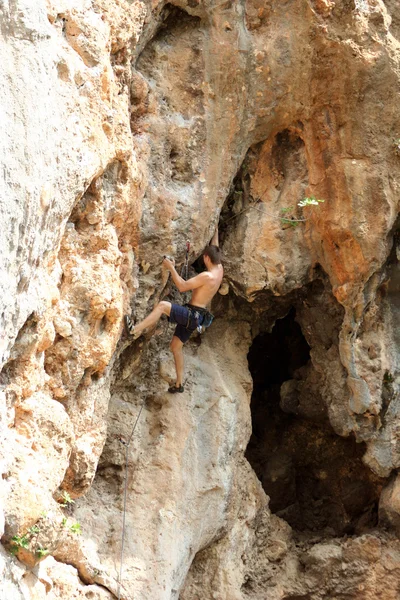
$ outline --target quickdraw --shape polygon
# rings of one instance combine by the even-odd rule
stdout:
[[[181,273],[181,277],[186,280],[188,279],[189,260],[190,246],[190,242],[188,239],[186,242],[186,249],[185,260],[182,266]]]

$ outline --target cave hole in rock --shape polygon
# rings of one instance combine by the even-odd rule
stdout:
[[[377,526],[377,507],[384,480],[373,474],[362,462],[365,446],[357,443],[353,437],[343,438],[334,433],[324,412],[315,412],[315,418],[300,417],[293,405],[293,412],[284,412],[281,407],[281,387],[284,382],[293,382],[294,389],[307,385],[306,374],[311,367],[310,350],[299,325],[295,320],[295,310],[291,309],[287,316],[276,321],[271,333],[261,333],[255,337],[248,353],[248,362],[253,381],[253,390],[251,405],[253,432],[246,451],[246,456],[270,498],[269,506],[272,512],[283,518],[298,532],[319,532],[325,535],[342,535],[362,532]],[[313,403],[313,394],[308,391],[308,401]],[[318,403],[318,393],[314,399]]]
[[[234,220],[241,215],[249,210],[256,202],[251,196],[251,177],[254,173],[255,165],[261,143],[249,148],[244,159],[232,181],[230,188],[220,214],[220,218],[218,227],[219,231],[220,245],[222,245],[227,235],[229,230],[234,224]]]

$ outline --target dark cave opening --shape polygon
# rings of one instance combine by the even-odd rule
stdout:
[[[280,391],[282,383],[295,379],[301,379],[310,360],[310,350],[298,324],[295,320],[295,312],[293,308],[286,316],[278,320],[270,333],[261,333],[254,339],[248,354],[249,368],[253,378],[253,392],[251,402],[253,432],[246,452],[246,456],[270,498],[269,504],[271,511],[286,520],[296,532],[317,532],[329,535],[359,534],[376,526],[378,501],[384,481],[376,476],[363,464],[362,459],[365,449],[364,444],[357,444],[353,437],[343,438],[335,433],[326,418],[317,417],[313,420],[284,412],[280,405]],[[324,414],[316,410],[315,415]]]

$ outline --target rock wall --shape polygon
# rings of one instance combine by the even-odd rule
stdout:
[[[400,109],[397,101],[400,67],[400,14],[395,0],[305,0],[226,2],[183,0],[173,3],[121,0],[4,0],[0,5],[2,63],[0,97],[3,143],[1,154],[0,348],[2,545],[0,549],[1,593],[8,600],[68,600],[72,598],[279,600],[399,597],[400,517],[398,469],[400,465],[399,263]],[[211,329],[185,347],[187,389],[178,399],[165,393],[174,371],[168,348],[171,333],[165,321],[134,343],[123,334],[123,314],[133,309],[139,319],[161,298],[181,300],[161,267],[162,254],[173,254],[180,268],[190,239],[190,262],[195,263],[219,223],[226,278],[212,307],[216,317]],[[294,314],[309,349],[306,364],[290,367],[273,391],[276,444],[273,448],[264,417],[270,409],[272,378],[255,389],[246,356],[258,335],[268,335],[287,314]],[[328,489],[347,509],[342,528],[310,525],[278,512],[272,492],[292,486],[294,507],[301,503],[296,461],[285,459],[288,444],[300,454],[300,437],[309,437],[308,453],[327,457],[310,467],[318,489]],[[363,462],[363,478],[373,490],[349,526],[346,520],[357,494],[356,459]],[[343,469],[333,475],[327,463],[340,460],[316,428],[347,438]],[[127,509],[121,580],[122,527],[125,489]],[[246,450],[250,436],[258,458],[254,464]],[[324,202],[299,207],[299,201],[313,196]],[[261,346],[260,369],[270,358]],[[324,512],[328,499],[312,499]],[[278,365],[285,359],[277,343]]]

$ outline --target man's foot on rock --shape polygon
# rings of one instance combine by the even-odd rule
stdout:
[[[173,394],[178,393],[183,393],[184,391],[184,385],[176,386],[175,385],[168,388],[168,392]]]
[[[138,338],[141,334],[139,333],[135,333],[135,327],[134,320],[132,319],[127,315],[125,315],[124,320],[125,327],[126,331],[129,336],[133,337],[134,340]]]

